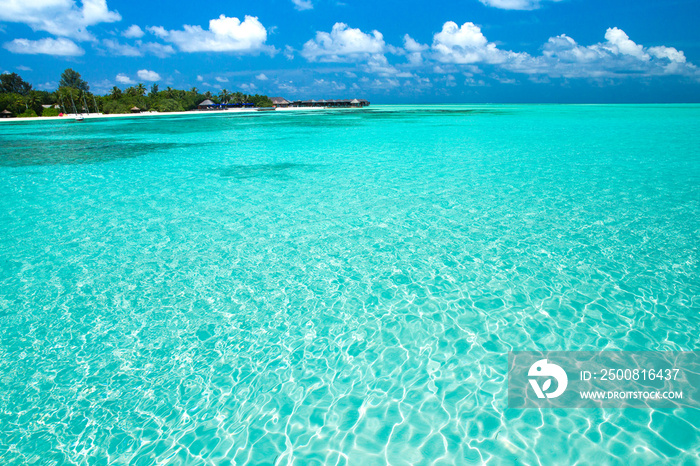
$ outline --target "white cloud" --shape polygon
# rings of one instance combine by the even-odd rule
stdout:
[[[443,25],[442,31],[434,35],[432,47],[432,58],[446,65],[492,64],[513,72],[554,77],[581,78],[594,78],[622,76],[651,76],[667,74],[687,75],[700,77],[698,70],[693,64],[687,62],[684,53],[672,47],[660,46],[647,48],[631,40],[625,32],[618,28],[611,28],[606,31],[605,41],[588,46],[579,45],[575,40],[564,34],[550,38],[544,46],[542,56],[533,56],[527,53],[499,49],[493,42],[489,42],[479,27],[469,22],[459,26],[453,22],[448,22]],[[410,52],[408,45],[405,49]]]
[[[437,60],[444,63],[466,64],[475,63],[500,63],[506,60],[512,52],[506,52],[499,50],[495,44],[488,41],[479,27],[469,21],[460,26],[450,20],[443,25],[442,31],[434,35],[432,49]]]
[[[287,45],[285,47],[284,54],[285,58],[289,60],[293,60],[294,58],[294,50],[291,46]]]
[[[220,83],[224,83],[229,82],[228,78],[222,77],[215,77],[215,80]]]
[[[537,9],[541,7],[541,3],[547,0],[481,0],[479,1],[485,5],[501,9],[512,10],[530,10]],[[563,0],[550,0],[548,1],[558,2]]]
[[[139,26],[134,24],[124,31],[122,32],[122,36],[126,37],[127,38],[139,38],[144,37],[145,33]]]
[[[293,5],[294,3],[294,8],[300,11],[308,10],[313,9],[313,4],[311,0],[292,0]]]
[[[650,60],[650,56],[644,52],[644,48],[630,40],[627,34],[619,28],[615,27],[607,30],[605,36],[605,37],[612,52],[617,55],[618,54],[629,55],[644,61]]]
[[[367,63],[362,67],[366,72],[379,75],[385,77],[393,76],[399,74],[399,71],[392,65],[390,65],[385,55],[381,54],[374,54],[369,56]]]
[[[156,56],[160,58],[164,58],[175,53],[175,51],[171,45],[166,45],[158,43],[152,42],[145,42],[137,41],[136,43],[138,48],[143,51],[144,54],[150,54]]]
[[[162,38],[166,37],[169,33],[164,27],[160,26],[152,26],[146,28],[149,32],[155,35],[160,38]]]
[[[137,75],[141,80],[148,81],[152,81],[152,82],[161,80],[161,76],[157,73],[153,71],[145,69],[144,69],[137,71]]]
[[[172,46],[151,42],[145,42],[137,40],[134,45],[124,44],[112,39],[104,39],[102,43],[111,53],[112,55],[121,56],[141,57],[147,54],[151,54],[161,58],[164,58],[176,52],[175,51]]]
[[[115,40],[111,39],[104,39],[102,43],[113,55],[120,56],[130,56],[134,57],[143,55],[142,51],[135,47],[127,44],[122,44]]]
[[[337,92],[345,90],[348,87],[343,83],[339,83],[334,80],[330,81],[323,79],[315,79],[313,84],[313,89],[317,91],[322,90],[329,92]]]
[[[80,8],[75,0],[0,0],[0,21],[9,22],[24,23],[36,31],[45,31],[57,36],[68,37],[79,40],[93,40],[92,35],[87,31],[88,27],[101,23],[121,21],[121,17],[118,12],[108,10],[106,0],[82,0]]]
[[[315,38],[306,42],[303,47],[301,53],[308,61],[331,62],[361,62],[360,69],[367,73],[378,75],[382,77],[399,77],[403,78],[414,77],[412,73],[401,71],[388,62],[385,52],[400,55],[420,53],[428,47],[417,43],[407,35],[407,43],[412,52],[386,44],[381,33],[375,30],[370,33],[364,33],[359,29],[351,28],[343,23],[336,23],[330,33],[318,31]]]
[[[553,77],[567,77],[571,78],[590,77],[639,76],[651,76],[668,74],[689,75],[698,76],[697,66],[687,62],[684,53],[672,47],[659,46],[647,48],[632,41],[625,32],[617,28],[611,28],[606,31],[605,37],[606,41],[588,46],[579,45],[574,39],[563,34],[549,39],[544,46],[543,54],[537,58],[521,53],[518,59],[506,64],[506,68],[519,72],[530,74],[543,74]]]
[[[32,71],[32,69],[28,67],[23,65],[20,65],[15,68],[21,71]]]
[[[116,81],[122,84],[126,84],[130,85],[135,84],[135,81],[134,81],[126,75],[121,73],[116,75]]]
[[[16,39],[3,45],[9,51],[16,54],[43,54],[55,56],[80,56],[86,52],[72,41],[65,38],[52,39],[54,38],[46,38],[38,40]]]
[[[258,88],[257,87],[255,84],[251,83],[249,84],[245,83],[240,85],[240,88],[246,91],[254,91]]]
[[[378,79],[375,79],[367,84],[372,88],[379,89],[384,90],[382,89],[395,88],[400,86],[399,80],[394,79],[386,79],[382,80]]]
[[[654,47],[650,47],[648,50],[649,53],[655,57],[661,59],[667,59],[672,62],[679,63],[686,63],[686,58],[683,51],[679,51],[673,47],[659,46]]]
[[[404,48],[408,54],[408,59],[411,64],[418,65],[423,62],[423,52],[430,48],[429,46],[424,44],[420,44],[407,34],[404,37]]]
[[[266,45],[267,31],[257,18],[252,16],[245,16],[243,23],[236,17],[229,18],[222,15],[217,19],[212,19],[209,23],[209,29],[205,30],[200,26],[185,25],[183,30],[167,30],[159,26],[147,28],[150,32],[163,39],[176,45],[183,52],[236,52],[243,53],[274,52],[274,48]]]
[[[259,73],[261,74],[256,75],[256,79],[257,79],[261,81],[267,81],[268,79],[268,77],[263,73]]]
[[[306,42],[301,53],[308,61],[320,61],[324,62],[347,61],[356,59],[365,58],[370,54],[381,54],[385,52],[386,45],[380,32],[375,30],[368,34],[363,33],[360,29],[349,28],[345,23],[336,23],[330,33],[318,31],[315,38]]]

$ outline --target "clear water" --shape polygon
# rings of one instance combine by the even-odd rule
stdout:
[[[506,410],[506,367],[508,350],[700,350],[700,105],[677,106],[477,106],[381,107],[323,114],[205,115],[70,122],[2,123],[0,133],[0,463],[61,464],[390,464],[575,464],[693,464],[700,461],[700,410]]]

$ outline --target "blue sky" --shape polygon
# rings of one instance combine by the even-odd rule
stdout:
[[[70,66],[80,72],[96,93],[105,93],[114,85],[124,88],[137,82],[182,88],[239,91],[291,98],[366,98],[375,103],[513,102],[700,102],[700,37],[697,26],[700,4],[697,0],[606,0],[447,0],[443,1],[259,0],[141,2],[109,0],[0,0],[0,72],[17,72],[37,87],[54,90],[62,70]]]

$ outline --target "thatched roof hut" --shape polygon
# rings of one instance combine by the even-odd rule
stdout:
[[[291,104],[291,102],[284,98],[280,97],[273,97],[270,99],[275,107],[289,107]]]
[[[141,109],[135,106],[130,109],[132,113],[140,113],[141,111]]]
[[[215,105],[216,104],[212,101],[208,99],[207,99],[203,101],[198,105],[198,109],[202,110],[203,109],[209,109],[214,107]]]
[[[1,112],[0,113],[0,118],[10,118],[12,115],[12,113],[6,109]]]

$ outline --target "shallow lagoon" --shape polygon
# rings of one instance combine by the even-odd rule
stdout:
[[[692,463],[700,461],[700,411],[590,410],[506,410],[506,368],[508,350],[700,350],[700,279],[698,275],[700,218],[700,105],[482,105],[478,106],[373,106],[363,110],[304,113],[170,116],[52,122],[2,123],[0,132],[0,463],[210,463],[385,464],[539,463]]]

